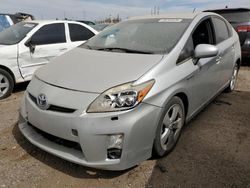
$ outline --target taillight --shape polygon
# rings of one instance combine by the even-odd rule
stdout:
[[[250,32],[250,26],[244,25],[242,26],[238,26],[236,30],[238,32]]]

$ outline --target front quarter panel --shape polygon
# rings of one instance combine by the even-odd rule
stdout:
[[[17,61],[18,45],[14,44],[16,45],[8,45],[0,46],[0,66],[6,67],[7,68],[14,74],[15,78],[15,82],[18,83],[23,81],[23,79],[20,73],[18,63]]]

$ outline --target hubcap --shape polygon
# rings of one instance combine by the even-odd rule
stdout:
[[[6,76],[5,76],[1,74],[0,75],[0,97],[4,96],[8,91],[9,89],[9,82]]]
[[[231,80],[230,85],[231,90],[233,90],[235,87],[237,76],[238,71],[238,67],[236,66],[235,66]]]
[[[161,145],[162,149],[167,150],[169,150],[173,147],[177,140],[180,134],[183,124],[183,111],[180,105],[178,104],[174,104],[174,105],[170,107],[165,116],[163,120],[162,126],[161,129],[162,130],[161,135]]]

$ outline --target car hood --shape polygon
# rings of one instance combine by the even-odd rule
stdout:
[[[8,58],[16,58],[17,56],[17,45],[1,45],[0,43],[0,57],[1,57],[0,61],[5,59]]]
[[[45,82],[50,84],[68,89],[86,92],[101,93],[110,88],[117,85],[136,80],[145,73],[162,59],[164,57],[162,55],[148,54],[138,54],[124,53],[90,50],[82,48],[77,48],[73,50],[54,59],[48,64],[39,69],[36,73],[36,77]]]

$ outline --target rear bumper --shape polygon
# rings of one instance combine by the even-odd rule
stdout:
[[[19,122],[19,128],[21,132],[31,143],[48,152],[59,157],[78,164],[90,167],[109,170],[123,170],[136,165],[142,161],[148,159],[151,155],[152,147],[156,128],[161,111],[161,108],[142,103],[134,109],[129,111],[110,113],[100,113],[96,114],[80,113],[67,114],[56,112],[40,110],[27,94],[26,94],[21,106]],[[121,159],[108,159],[107,155],[108,139],[111,134],[123,134],[124,136]],[[79,144],[81,149],[70,148],[52,141],[40,134],[37,129],[57,137],[63,139]],[[72,129],[77,130],[78,134],[77,136],[72,134]],[[112,120],[111,117],[118,117],[118,120]]]

